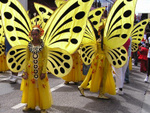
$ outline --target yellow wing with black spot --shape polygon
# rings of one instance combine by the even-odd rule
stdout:
[[[26,57],[26,53],[27,45],[19,45],[12,47],[7,54],[6,58],[7,56],[7,62],[9,69],[13,71],[14,72],[18,72],[22,71],[25,67]]]
[[[38,3],[34,3],[34,5],[38,13],[43,20],[43,22],[42,26],[44,27],[46,23],[54,11],[46,6],[43,5]]]
[[[36,25],[41,25],[41,26],[43,29],[42,25],[43,21],[39,15],[36,16],[31,19],[31,21],[32,27]]]
[[[90,22],[88,20],[87,23],[85,31],[81,45],[80,50],[80,52],[81,58],[84,63],[84,64],[88,65],[92,63],[90,62],[92,62],[94,58],[96,53],[97,53],[97,49],[96,38],[93,28]]]
[[[127,61],[127,58],[128,54],[125,48],[123,47],[125,46],[121,46],[121,47],[114,49],[106,49],[105,53],[107,57],[109,62],[114,66],[117,68],[119,68],[123,66]]]
[[[5,40],[3,27],[1,19],[1,15],[0,17],[0,56],[4,54],[5,50]]]
[[[88,18],[92,23],[96,30],[98,31],[100,24],[100,19],[105,10],[105,7],[99,7],[101,8],[97,8],[89,12],[89,17]]]
[[[1,12],[2,12],[2,20],[3,24],[6,37],[8,40],[10,44],[10,45],[14,46],[19,45],[27,45],[30,40],[29,36],[28,38],[29,32],[30,32],[32,28],[31,23],[29,16],[28,16],[26,11],[23,7],[18,1],[19,0],[8,0],[6,1],[1,1],[3,4]]]
[[[139,47],[138,45],[139,43],[133,41],[131,47],[132,52],[134,52],[138,51]]]
[[[104,34],[103,38],[104,42],[104,49],[107,57],[109,61],[113,66],[118,68],[123,66],[126,63],[127,59],[127,52],[125,48],[123,46],[129,38],[132,30],[133,29],[134,19],[135,10],[136,0],[117,0],[114,4],[110,11],[106,21],[106,24],[104,30]]]
[[[89,11],[93,2],[93,0],[71,0],[66,3],[57,8],[57,9],[50,18],[47,22],[47,23],[44,29],[46,33],[44,36],[45,41],[49,47],[59,47],[66,50],[67,51],[72,54],[73,53],[76,51],[80,44],[82,40],[83,34],[84,34]]]
[[[57,7],[59,7],[68,1],[69,0],[55,0],[55,3]]]
[[[133,29],[131,33],[132,41],[132,52],[136,52],[138,49],[138,45],[141,41],[144,36],[145,29],[150,20],[150,19],[146,19],[144,20],[143,20],[136,24]]]
[[[5,52],[5,38],[3,32],[1,37],[0,35],[0,56],[4,54]]]
[[[58,77],[62,77],[68,74],[71,70],[73,65],[73,61],[71,55],[66,51],[62,49],[58,48],[49,48],[48,57],[47,66],[47,70],[51,72],[53,74]]]
[[[113,49],[116,48],[120,47],[121,46],[127,41],[130,36],[131,32],[133,28],[134,20],[135,9],[136,1],[138,0],[117,0],[114,4],[110,11],[108,16],[107,19],[104,31],[104,44],[108,46],[108,47]]]

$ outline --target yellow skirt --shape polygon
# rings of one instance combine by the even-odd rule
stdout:
[[[78,54],[77,52],[72,55],[73,61],[73,67],[69,74],[61,78],[64,80],[68,82],[72,82],[70,81],[74,82],[78,82],[83,81],[85,77],[82,73],[82,71],[83,65],[82,67],[83,64],[80,58],[79,52]]]
[[[0,55],[0,72],[9,70],[8,65],[7,67],[6,57],[4,53],[1,57]]]

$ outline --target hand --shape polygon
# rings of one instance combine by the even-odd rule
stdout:
[[[45,77],[45,73],[42,73],[40,77],[42,81]]]
[[[24,72],[22,76],[23,79],[27,80],[28,79],[28,75],[27,72]]]

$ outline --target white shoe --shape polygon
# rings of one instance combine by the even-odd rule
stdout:
[[[124,95],[124,92],[119,89],[115,91],[117,92],[116,93],[120,95]]]
[[[9,78],[10,83],[16,83],[17,79],[14,75],[10,75],[12,76]]]
[[[147,75],[144,80],[145,83],[149,83],[148,82],[149,77]]]

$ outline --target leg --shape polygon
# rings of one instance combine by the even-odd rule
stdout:
[[[145,83],[148,83],[148,81],[150,73],[150,58],[148,58],[148,63],[147,70],[147,74],[144,80]]]
[[[125,82],[128,83],[129,83],[129,66],[128,64],[127,69],[125,73]]]
[[[137,52],[138,51],[134,52],[134,65],[137,66],[138,65],[138,61]]]

